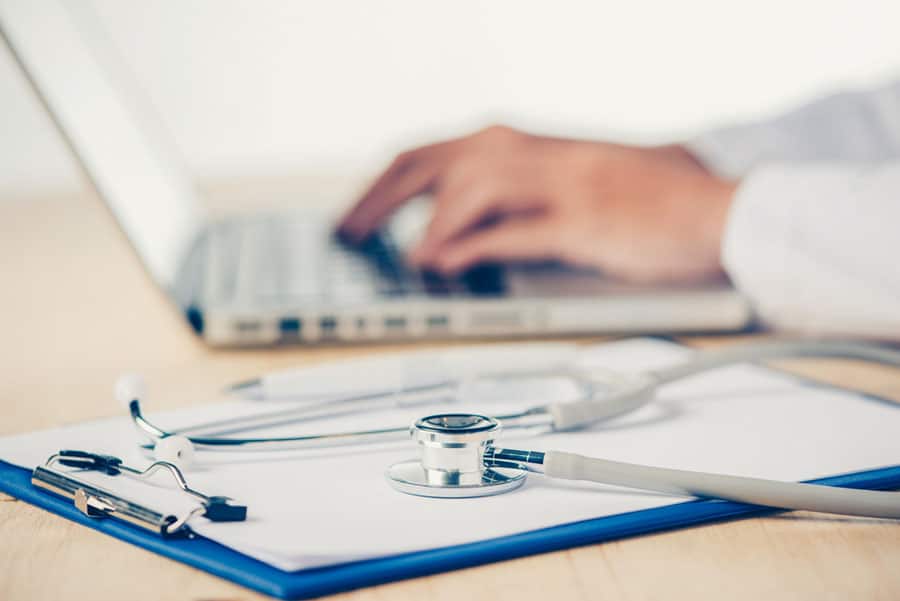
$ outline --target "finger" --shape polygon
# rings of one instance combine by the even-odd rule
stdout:
[[[488,217],[501,213],[501,188],[494,183],[488,182],[478,182],[463,188],[454,187],[454,191],[442,190],[436,199],[431,219],[421,239],[408,258],[415,265],[431,260],[436,252],[449,241],[479,223],[486,221]]]
[[[498,172],[498,168],[473,168],[450,182],[438,192],[433,216],[421,241],[411,255],[412,262],[426,262],[432,259],[435,252],[451,241],[493,217],[500,217],[514,213],[532,211],[541,205],[536,189],[519,171],[506,169],[508,176]]]
[[[364,238],[380,225],[400,205],[414,196],[428,191],[451,156],[451,150],[458,141],[451,141],[434,144],[403,153],[397,157],[388,169],[382,174],[339,223],[338,233],[351,241],[358,241]]]
[[[508,262],[556,259],[558,252],[558,233],[554,222],[544,215],[527,217],[515,217],[504,220],[494,226],[479,230],[449,243],[443,247],[439,255],[433,262],[434,268],[443,273],[456,274],[481,262]]]

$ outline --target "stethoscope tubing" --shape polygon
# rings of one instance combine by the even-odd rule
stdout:
[[[560,479],[585,481],[684,496],[721,499],[782,509],[801,510],[866,517],[900,519],[900,492],[860,490],[805,483],[788,482],[758,478],[682,470],[612,461],[559,451],[547,451],[543,458],[543,469],[546,476]]]
[[[535,428],[563,431],[584,427],[629,413],[651,402],[660,386],[700,373],[731,364],[773,359],[807,357],[836,357],[865,360],[900,366],[900,351],[871,344],[854,342],[802,340],[755,343],[710,351],[700,351],[689,361],[666,368],[631,375],[619,374],[602,369],[578,367],[562,371],[555,369],[543,375],[570,376],[581,385],[583,394],[580,400],[537,405],[521,412],[495,416],[506,429]],[[362,394],[307,403],[299,407],[245,418],[234,418],[178,430],[167,431],[153,424],[142,414],[139,399],[132,399],[128,404],[131,418],[137,428],[150,442],[181,433],[199,450],[247,452],[310,449],[337,446],[373,444],[405,439],[410,428],[406,425],[388,428],[278,437],[235,437],[222,435],[221,428],[226,427],[235,432],[321,417],[330,417],[390,405],[411,406],[419,403],[404,398],[446,389],[448,393],[458,386],[458,382],[447,381],[395,391],[387,396],[383,393]],[[218,427],[221,431],[215,436],[192,435],[187,432]]]
[[[489,444],[486,455],[484,446],[467,444],[460,438],[452,446],[471,446],[479,460],[471,462],[476,474],[495,466],[542,472],[548,477],[572,480],[581,480],[682,496],[721,499],[781,509],[798,509],[839,514],[900,519],[900,492],[859,490],[625,463],[560,451],[523,451],[493,448],[491,439],[479,444]],[[588,425],[628,413],[650,402],[660,386],[699,373],[734,363],[792,357],[837,357],[868,360],[900,366],[900,351],[868,344],[828,341],[777,341],[698,353],[690,362],[631,376],[612,374],[608,372],[572,369],[566,372],[582,384],[584,397],[579,401],[541,405],[521,412],[493,418],[475,417],[508,428],[539,426],[551,430],[565,430]],[[295,436],[246,438],[192,435],[185,441],[198,451],[265,451],[327,447],[397,441],[408,438],[411,428],[405,426],[390,428]],[[249,419],[237,418],[185,429],[180,432],[217,427],[240,431],[277,420],[313,418],[323,412],[334,415],[372,405],[383,406],[384,399],[375,394],[313,403],[297,409],[275,412]],[[131,419],[140,432],[152,442],[143,448],[152,449],[157,442],[179,434],[155,426],[142,415],[138,397],[128,403]],[[460,432],[451,430],[447,436],[460,437]],[[459,414],[445,414],[458,419]]]
[[[182,434],[186,430],[165,430],[153,424],[142,414],[139,399],[130,401],[129,408],[132,421],[137,428],[150,442],[141,446],[146,450],[152,450],[156,442],[162,439],[174,436],[183,436],[198,451],[241,452],[260,452],[310,450],[315,449],[406,441],[409,436],[409,426],[318,434],[278,437],[234,437],[186,435]],[[506,429],[516,429],[549,428],[551,424],[551,416],[539,408],[533,408],[522,412],[496,416],[505,424]]]

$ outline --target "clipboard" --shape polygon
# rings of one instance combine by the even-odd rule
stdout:
[[[778,512],[774,509],[720,500],[695,500],[575,522],[471,543],[290,572],[273,567],[202,536],[164,538],[144,528],[113,519],[95,519],[84,514],[69,499],[51,494],[31,484],[32,471],[0,460],[0,491],[85,526],[268,595],[284,599],[306,599],[394,581],[422,576],[526,556],[679,528]],[[818,484],[879,490],[900,488],[900,465],[854,472],[807,481]],[[842,390],[841,388],[797,377],[799,381],[810,382],[819,388]],[[891,402],[886,399],[853,391],[862,397],[883,402]]]
[[[294,572],[282,571],[200,536],[189,538],[163,538],[139,527],[111,519],[98,520],[87,517],[66,499],[42,491],[31,484],[32,471],[0,461],[0,490],[14,497],[82,525],[268,595],[284,599],[306,599],[389,582],[633,536],[732,519],[774,513],[779,510],[725,501],[698,500],[578,522],[474,543]],[[809,481],[814,483],[855,488],[882,489],[900,488],[900,466],[858,472]]]

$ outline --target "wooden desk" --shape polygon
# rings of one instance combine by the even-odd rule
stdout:
[[[147,375],[155,408],[176,407],[211,396],[225,383],[280,367],[366,352],[374,349],[297,349],[257,351],[216,351],[203,347],[150,282],[113,223],[91,193],[27,201],[3,199],[0,208],[0,434],[9,434],[116,414],[121,410],[111,398],[111,386],[120,371],[138,369]],[[356,600],[449,599],[691,599],[695,597],[741,599],[900,599],[900,523],[792,513],[682,530],[558,552],[361,590],[337,597]],[[0,494],[0,599],[7,601],[73,599],[149,600],[170,599],[257,599],[261,596],[225,581],[74,524]],[[872,366],[831,361],[794,364],[806,374],[900,399],[900,373]],[[261,197],[259,186],[231,187],[236,196]],[[726,341],[718,338],[688,342],[713,345]],[[282,191],[275,195],[288,201],[293,196]]]

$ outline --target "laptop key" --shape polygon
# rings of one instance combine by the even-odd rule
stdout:
[[[506,281],[503,266],[498,264],[485,263],[476,266],[470,269],[461,275],[460,280],[471,294],[478,296],[500,296],[506,293]]]

